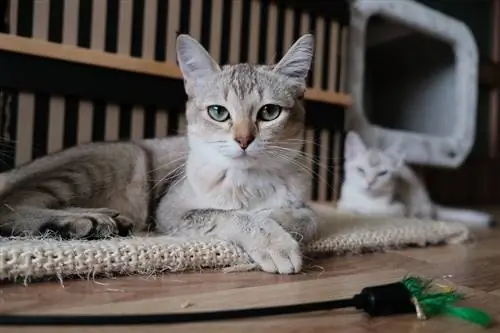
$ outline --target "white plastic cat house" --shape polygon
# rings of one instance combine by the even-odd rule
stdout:
[[[351,5],[350,41],[349,50],[349,88],[352,95],[353,105],[347,115],[347,129],[357,130],[369,145],[385,148],[393,143],[400,143],[404,149],[407,161],[412,163],[450,167],[457,167],[467,158],[473,146],[475,137],[478,79],[478,50],[473,35],[465,24],[419,3],[409,0],[352,0]]]

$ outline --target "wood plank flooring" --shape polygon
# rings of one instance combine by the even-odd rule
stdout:
[[[61,313],[65,314],[183,312],[286,304],[324,300],[351,296],[367,286],[397,281],[408,273],[446,280],[466,293],[468,299],[462,304],[476,306],[487,311],[500,322],[500,229],[478,233],[475,241],[470,244],[405,250],[383,253],[327,258],[311,263],[303,273],[293,276],[279,276],[259,272],[229,273],[206,271],[146,277],[135,276],[91,281],[67,280],[62,285],[56,282],[25,285],[0,284],[0,313]],[[0,328],[1,332],[140,332],[144,333],[157,332],[331,332],[355,333],[360,332],[424,332],[429,333],[441,331],[458,333],[483,331],[483,329],[456,319],[443,317],[420,321],[413,315],[371,319],[356,310],[336,310],[305,314],[248,320],[167,326],[91,327]],[[499,324],[487,330],[491,332],[500,332]]]

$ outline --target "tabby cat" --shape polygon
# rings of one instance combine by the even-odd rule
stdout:
[[[177,56],[188,98],[186,106],[187,136],[126,142],[90,143],[45,156],[7,173],[4,189],[0,194],[0,234],[4,236],[17,235],[37,235],[51,233],[70,238],[99,238],[139,231],[155,226],[156,230],[169,235],[190,238],[211,237],[228,241],[240,246],[264,271],[287,274],[300,272],[302,267],[301,244],[312,240],[316,234],[318,218],[306,203],[309,191],[308,173],[304,171],[301,151],[305,116],[302,101],[313,56],[314,37],[308,34],[298,39],[279,62],[273,66],[242,64],[219,66],[199,43],[188,35],[180,35],[177,40]]]

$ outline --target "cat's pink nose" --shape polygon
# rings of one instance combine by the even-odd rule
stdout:
[[[239,146],[244,150],[246,150],[250,144],[254,141],[255,137],[252,135],[248,135],[250,136],[238,136],[233,139],[237,142],[238,142]]]

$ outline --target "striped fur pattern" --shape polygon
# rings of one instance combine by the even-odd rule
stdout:
[[[301,102],[312,60],[314,40],[311,35],[303,35],[275,66],[257,66],[246,64],[219,66],[199,43],[187,35],[180,35],[177,44],[177,56],[184,76],[187,95],[187,137],[180,137],[132,142],[95,143],[78,146],[37,159],[6,174],[4,189],[0,196],[0,235],[39,234],[51,231],[69,238],[100,238],[147,229],[152,219],[160,231],[171,235],[187,237],[209,236],[233,242],[243,248],[266,272],[295,273],[302,269],[301,242],[312,240],[316,233],[317,217],[306,204],[310,190],[308,174],[302,151],[305,113]]]
[[[42,157],[3,174],[3,190],[0,196],[0,200],[3,204],[0,208],[0,236],[19,235],[36,235],[54,232],[65,238],[97,238],[115,235],[126,235],[131,231],[142,231],[150,226],[151,209],[176,175],[175,170],[182,164],[187,152],[186,138],[182,137],[174,137],[166,139],[152,139],[139,142],[114,142],[85,144]]]

